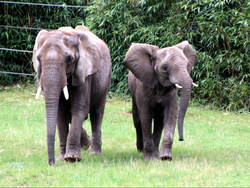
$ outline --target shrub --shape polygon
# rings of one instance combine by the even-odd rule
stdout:
[[[96,0],[92,3],[98,8],[91,10],[87,18],[86,22],[91,29],[99,36],[106,41],[110,49],[113,63],[113,71],[111,91],[128,93],[128,89],[126,76],[128,71],[121,64],[128,49],[132,42],[145,43],[156,45],[161,48],[174,45],[184,40],[188,40],[197,52],[199,61],[192,72],[192,77],[195,82],[199,84],[199,88],[193,88],[193,97],[200,103],[204,105],[211,103],[223,109],[236,110],[249,107],[250,69],[249,57],[250,51],[249,28],[250,22],[249,18],[250,6],[250,1],[232,0],[203,0],[199,1],[187,0],[180,1],[140,0],[120,0],[116,1],[106,0]]]
[[[0,6],[2,14],[0,16],[0,34],[1,32],[0,38],[1,42],[0,44],[0,48],[14,49],[26,51],[33,51],[33,46],[35,42],[35,39],[40,29],[57,29],[62,26],[70,26],[74,27],[77,25],[84,25],[84,19],[86,15],[85,9],[81,9],[62,7],[40,6],[31,5],[23,4],[19,4],[1,3]],[[23,73],[33,73],[34,71],[32,64],[32,53],[1,50],[0,51],[0,71],[14,72]],[[26,81],[35,79],[32,77],[25,77],[17,75],[5,74],[0,74],[0,84],[3,85],[11,84],[21,80],[26,82]],[[48,0],[38,0],[33,3],[48,4],[60,5],[67,4],[62,0],[57,0],[49,2]],[[70,5],[80,6],[87,5],[87,2],[77,1],[73,1],[71,0],[66,3]],[[28,3],[32,3],[32,2],[25,0],[22,1]],[[21,29],[23,28],[35,28],[33,29]],[[12,26],[10,27],[1,27],[3,26]]]
[[[67,25],[86,25],[96,34],[108,44],[111,54],[113,70],[110,91],[122,94],[129,95],[127,80],[127,75],[128,71],[122,64],[126,53],[132,42],[153,44],[161,48],[174,45],[184,40],[188,40],[193,46],[197,53],[199,61],[193,69],[191,77],[200,86],[197,88],[193,88],[193,97],[198,104],[207,105],[213,103],[213,105],[222,109],[231,110],[249,109],[250,103],[250,94],[249,90],[250,86],[250,65],[249,61],[250,47],[249,31],[250,19],[250,1],[238,0],[202,0],[198,1],[188,0],[177,1],[171,0],[93,0],[91,1],[67,1],[67,4],[76,5],[93,5],[95,9],[91,8],[85,9],[74,9],[54,7],[40,7],[24,5],[4,4],[0,5],[4,13],[1,16],[1,25],[7,25],[27,27],[34,27],[52,29]],[[15,49],[32,50],[35,38],[38,31],[34,30],[27,30],[13,29],[0,27],[1,39],[0,47],[6,47]],[[32,72],[31,59],[31,54],[7,51],[0,51],[0,70],[20,72]],[[7,84],[19,79],[19,76],[5,75],[1,73],[0,80],[0,84]],[[52,4],[63,4],[65,1],[57,0]],[[37,2],[44,2],[40,0]]]

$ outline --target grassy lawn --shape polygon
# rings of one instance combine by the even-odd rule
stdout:
[[[89,150],[82,152],[82,161],[74,164],[57,161],[54,167],[50,167],[47,162],[45,111],[44,98],[35,101],[36,87],[21,88],[16,86],[11,88],[5,87],[0,88],[0,187],[16,187],[20,186],[35,187],[56,186],[65,187],[69,186],[94,187],[156,187],[160,186],[167,187],[171,186],[178,187],[250,187],[250,116],[218,111],[212,111],[205,108],[189,107],[185,121],[184,132],[185,142],[178,142],[177,130],[173,147],[173,160],[170,162],[157,160],[153,161],[143,161],[143,154],[137,152],[135,144],[135,131],[132,120],[132,115],[128,113],[131,109],[131,103],[113,99],[107,100],[102,128],[103,142],[103,156],[88,156]],[[59,152],[58,138],[56,134],[55,152],[57,157]],[[91,135],[89,119],[83,125]]]

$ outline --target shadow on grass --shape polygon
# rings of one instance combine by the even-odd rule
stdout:
[[[179,146],[173,146],[172,152],[173,158],[172,162],[177,163],[202,163],[207,162],[215,164],[226,163],[233,163],[237,160],[242,160],[243,158],[246,162],[250,157],[246,158],[248,150],[243,151],[239,148],[238,150],[234,148],[229,149],[229,147],[225,147],[221,148],[211,146],[209,147],[203,147],[207,145],[198,145],[194,147],[187,146],[187,145],[183,146],[177,145]],[[131,163],[135,162],[140,164],[143,163],[147,164],[151,162],[143,160],[143,153],[137,152],[136,147],[122,148],[120,149],[115,147],[113,148],[103,148],[103,155],[89,155],[89,149],[85,151],[81,151],[82,161],[81,159],[80,163],[85,164],[107,164],[111,165]],[[169,161],[163,161],[165,163],[169,163]],[[45,150],[43,154],[47,154]],[[161,161],[159,158],[158,161]]]
[[[137,152],[137,150],[135,149],[129,148],[126,150],[120,151],[116,151],[111,149],[107,149],[103,150],[104,155],[89,155],[89,151],[82,151],[82,161],[97,163],[113,163],[117,164],[126,163],[130,162],[130,161],[147,163],[151,161],[144,161],[143,157],[143,153]],[[194,160],[200,161],[209,160],[211,156],[211,152],[214,156],[215,154],[216,153],[209,150],[202,150],[204,151],[193,149],[195,148],[184,148],[186,149],[180,148],[176,148],[172,150],[173,158],[172,162],[178,162],[190,160]],[[220,160],[218,161],[223,160],[223,156],[225,156],[225,154],[216,154],[220,156],[222,157],[218,159],[218,156],[212,158],[215,159]],[[168,163],[170,161],[162,161]],[[161,161],[159,158],[158,161]]]
[[[98,162],[103,163],[103,162],[112,163],[126,163],[129,161],[143,161],[143,153],[140,153],[135,150],[137,149],[134,149],[128,148],[128,150],[117,151],[110,149],[104,149],[103,151],[103,155],[89,155],[89,150],[87,151],[83,151],[81,152],[82,158],[82,160],[85,160],[94,162]]]

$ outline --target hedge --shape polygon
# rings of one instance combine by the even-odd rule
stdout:
[[[194,67],[191,75],[195,83],[199,84],[199,88],[193,88],[192,95],[196,102],[203,105],[211,104],[225,110],[248,110],[250,105],[249,101],[250,95],[250,41],[249,36],[250,32],[249,28],[250,22],[250,1],[230,0],[219,1],[209,0],[203,0],[195,1],[191,0],[175,1],[146,0],[134,1],[123,0],[115,1],[109,0],[105,1],[97,0],[93,2],[98,9],[92,9],[86,20],[87,25],[99,36],[105,40],[109,47],[111,52],[113,63],[113,77],[111,91],[128,93],[127,80],[127,71],[121,64],[128,49],[132,42],[146,43],[156,45],[161,48],[174,45],[184,40],[188,40],[197,52],[199,61],[197,65]]]
[[[250,41],[249,36],[250,32],[249,28],[250,22],[250,1],[234,0],[201,0],[197,1],[189,0],[178,1],[170,0],[95,0],[90,1],[51,1],[55,4],[82,5],[93,6],[96,8],[78,9],[42,7],[38,7],[23,5],[11,5],[1,4],[1,21],[1,25],[12,25],[24,27],[37,27],[51,29],[56,29],[61,26],[69,25],[73,27],[76,25],[85,25],[108,44],[111,53],[113,68],[112,80],[110,91],[122,94],[129,95],[127,80],[127,75],[128,71],[122,64],[125,55],[132,42],[153,44],[161,48],[174,45],[184,40],[188,40],[197,52],[199,61],[193,69],[191,77],[200,87],[192,89],[192,97],[196,103],[204,105],[211,105],[224,110],[238,110],[242,111],[249,110],[250,86]],[[4,28],[0,27],[1,35],[1,40],[0,47],[5,47],[17,49],[32,50],[37,31]],[[17,72],[34,72],[31,65],[31,54],[5,51],[0,51],[1,56],[0,65],[0,70],[5,70]],[[9,84],[19,79],[19,77],[1,74],[0,79],[0,84]],[[51,3],[48,1],[43,1],[39,0],[38,3]]]

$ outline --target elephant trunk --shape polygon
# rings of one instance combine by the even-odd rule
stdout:
[[[48,158],[48,162],[51,167],[55,164],[54,149],[55,138],[55,134],[57,119],[59,100],[59,98],[63,88],[65,85],[65,79],[58,71],[50,70],[45,69],[44,72],[45,72],[42,78],[43,80],[43,86],[45,99],[46,115],[47,135],[47,140]],[[46,74],[46,72],[52,72],[52,74]]]
[[[181,90],[181,95],[180,106],[178,118],[178,127],[179,137],[179,141],[184,141],[183,134],[183,124],[186,112],[188,107],[191,94],[191,90],[192,80],[188,75],[188,77],[187,79],[186,77],[182,83],[183,88]]]
[[[54,153],[55,131],[56,129],[57,116],[59,99],[59,93],[58,96],[54,97],[55,95],[54,93],[53,96],[50,92],[45,90],[45,98],[46,112],[46,116],[47,134],[47,142],[48,158],[48,162],[50,166],[53,166],[55,164]]]

